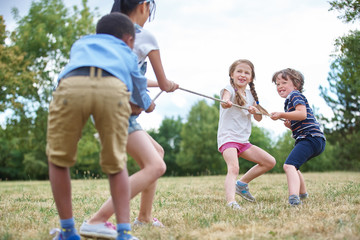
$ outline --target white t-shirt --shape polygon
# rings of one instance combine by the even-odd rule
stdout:
[[[247,110],[243,109],[233,106],[230,108],[225,109],[220,105],[220,110],[218,130],[217,139],[219,148],[224,144],[228,142],[248,143],[251,132],[251,115]],[[245,94],[246,92],[245,100],[246,98],[246,104],[243,106],[248,108],[248,107],[253,105],[255,101],[250,91],[251,90],[246,89]],[[221,90],[220,95],[221,97],[225,89],[230,92],[231,96],[230,101],[235,102],[235,91],[233,87],[229,84],[225,88]]]
[[[140,26],[136,24],[135,23],[135,27],[136,33],[134,47],[133,52],[137,55],[138,59],[138,65],[140,69],[143,64],[144,64],[145,60],[150,52],[153,50],[159,50],[159,47],[157,42],[154,36],[148,31]]]
[[[159,49],[158,44],[154,36],[148,31],[143,28],[137,24],[135,24],[135,35],[136,33],[133,51],[137,56],[138,58],[138,66],[142,74],[145,75],[146,69],[146,65],[144,65],[146,59],[148,54],[153,50],[157,50]],[[131,95],[130,101],[134,103],[136,103],[132,97]]]

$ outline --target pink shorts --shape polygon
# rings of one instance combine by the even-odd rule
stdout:
[[[238,156],[245,151],[251,147],[253,145],[250,143],[242,143],[232,142],[228,142],[224,144],[219,148],[219,152],[223,153],[226,149],[231,148],[236,148],[237,150]]]

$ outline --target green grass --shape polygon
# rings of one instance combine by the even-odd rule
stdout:
[[[199,239],[295,239],[360,239],[360,172],[332,172],[330,173],[304,173],[309,193],[309,197],[301,207],[292,207],[287,204],[287,184],[285,174],[266,174],[253,181],[250,185],[251,192],[257,199],[257,203],[250,203],[236,197],[243,210],[238,213],[226,208],[223,185],[225,176],[181,177],[164,177],[159,180],[156,197],[153,206],[153,216],[158,218],[165,224],[166,228],[161,229],[149,227],[134,229],[133,234],[141,239],[162,239],[166,240]],[[58,227],[58,218],[48,181],[29,181],[25,182],[0,182],[0,240],[35,240],[50,239],[49,230],[54,227]],[[73,180],[73,203],[75,220],[78,228],[84,219],[88,219],[101,205],[109,197],[108,180]],[[132,222],[137,216],[139,205],[139,196],[131,201],[131,216]],[[109,220],[115,223],[114,216]]]

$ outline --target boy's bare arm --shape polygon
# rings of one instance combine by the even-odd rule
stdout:
[[[295,107],[295,111],[289,112],[275,112],[271,113],[271,119],[276,120],[282,118],[290,120],[299,120],[297,121],[305,120],[307,117],[306,105],[298,105]]]

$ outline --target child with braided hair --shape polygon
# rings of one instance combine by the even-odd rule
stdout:
[[[272,80],[276,85],[278,93],[281,97],[286,99],[284,108],[285,112],[275,112],[271,113],[271,119],[276,120],[281,118],[285,119],[284,125],[292,130],[292,134],[295,141],[295,146],[284,163],[283,168],[286,174],[288,183],[289,198],[288,200],[290,205],[301,205],[301,200],[307,198],[308,195],[306,189],[304,178],[299,169],[303,164],[312,158],[317,156],[324,151],[326,143],[326,139],[313,113],[305,96],[302,94],[304,82],[304,78],[302,74],[296,70],[289,68],[276,72],[273,76]]]
[[[253,202],[257,200],[249,193],[248,183],[257,177],[272,169],[276,163],[275,158],[262,149],[250,143],[249,139],[251,132],[251,117],[253,114],[255,121],[262,121],[262,116],[259,111],[266,115],[267,111],[260,106],[253,82],[255,78],[254,66],[249,60],[241,59],[234,62],[229,68],[230,84],[221,90],[220,96],[223,101],[220,106],[220,112],[217,141],[219,150],[222,154],[228,169],[225,181],[225,189],[227,205],[233,209],[238,210],[241,208],[235,199],[235,193],[247,200]],[[257,164],[246,172],[240,179],[236,181],[239,171],[239,164],[238,160],[239,156]],[[232,107],[233,102],[237,104],[248,108],[248,110]],[[249,84],[250,90],[246,89]]]

